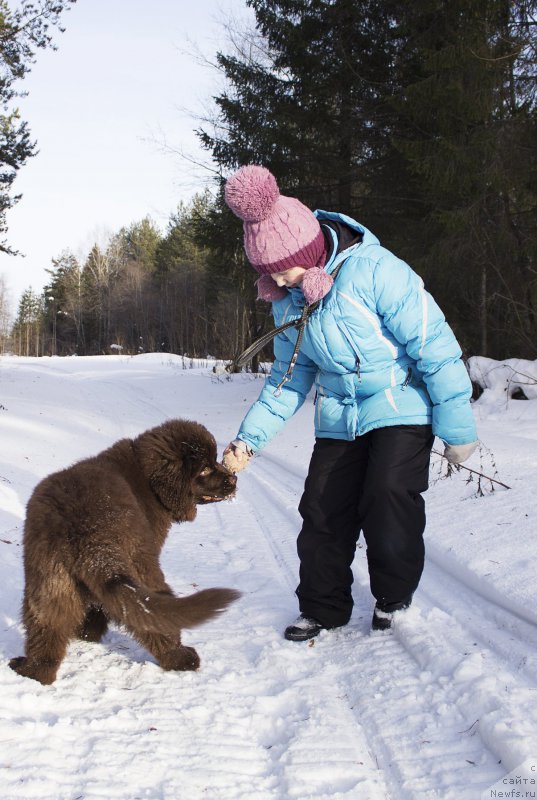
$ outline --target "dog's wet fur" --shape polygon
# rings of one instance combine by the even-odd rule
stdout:
[[[25,585],[22,616],[26,634],[26,655],[9,661],[13,671],[48,685],[54,681],[70,640],[77,638],[98,643],[111,622],[124,626],[133,637],[154,656],[164,670],[196,670],[201,662],[195,649],[181,644],[181,629],[203,624],[224,610],[240,593],[232,589],[212,588],[182,598],[175,597],[159,566],[159,555],[172,522],[193,521],[198,505],[227,499],[235,493],[236,477],[218,462],[215,438],[201,424],[184,420],[171,420],[132,439],[123,439],[101,453],[45,478],[35,489],[28,504],[24,533]]]

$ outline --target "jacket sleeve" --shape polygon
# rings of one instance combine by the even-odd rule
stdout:
[[[290,381],[284,384],[280,393],[275,393],[276,388],[286,372],[295,346],[283,332],[274,339],[274,353],[275,359],[270,373],[258,398],[247,413],[240,427],[237,438],[243,441],[255,452],[260,450],[283,428],[285,423],[302,405],[313,383],[317,369],[313,361],[300,352]]]
[[[374,291],[377,308],[387,328],[406,349],[411,358],[415,360],[426,386],[433,405],[432,414],[433,433],[451,445],[471,443],[478,439],[472,410],[469,402],[472,391],[471,383],[465,366],[461,359],[461,349],[442,312],[432,297],[424,288],[423,281],[406,263],[388,253],[378,261],[374,270]]]

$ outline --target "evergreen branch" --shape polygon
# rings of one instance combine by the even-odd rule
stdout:
[[[521,46],[514,51],[505,55],[500,56],[496,57],[489,57],[481,56],[474,51],[469,47],[469,52],[476,58],[482,61],[489,63],[495,63],[512,59],[517,58],[521,53],[523,48]]]

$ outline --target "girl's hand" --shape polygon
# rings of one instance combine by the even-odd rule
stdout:
[[[460,464],[468,459],[478,447],[479,441],[476,441],[468,444],[456,445],[445,444],[444,457],[452,464]]]
[[[224,449],[222,464],[233,473],[239,472],[242,470],[248,465],[253,455],[253,453],[243,441],[239,440],[234,440]]]

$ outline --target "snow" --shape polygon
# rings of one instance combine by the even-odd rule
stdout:
[[[218,585],[240,589],[244,596],[217,620],[184,634],[184,642],[197,647],[203,663],[198,673],[168,673],[120,629],[111,630],[100,645],[73,641],[55,684],[46,688],[9,670],[7,660],[23,652],[23,632],[18,618],[23,585],[21,546],[24,507],[36,483],[45,475],[174,416],[198,420],[214,433],[222,453],[261,386],[261,376],[212,373],[213,362],[198,362],[167,354],[79,358],[0,358],[0,666],[3,688],[0,698],[0,795],[3,800],[245,800],[474,800],[487,797],[536,796],[537,758],[537,619],[535,571],[537,552],[537,399],[515,400],[504,390],[514,370],[530,375],[535,362],[502,362],[492,375],[504,374],[502,387],[489,386],[473,407],[483,447],[466,464],[512,487],[507,490],[478,479],[462,469],[448,476],[445,461],[435,455],[427,497],[426,568],[412,607],[400,614],[392,632],[369,632],[373,603],[369,590],[364,547],[360,543],[355,560],[354,615],[348,627],[324,632],[310,643],[286,642],[281,630],[296,617],[298,504],[313,442],[311,399],[260,457],[240,476],[237,497],[231,502],[200,507],[196,521],[172,528],[162,558],[165,575],[178,594]],[[491,360],[479,359],[474,366],[490,376]]]

